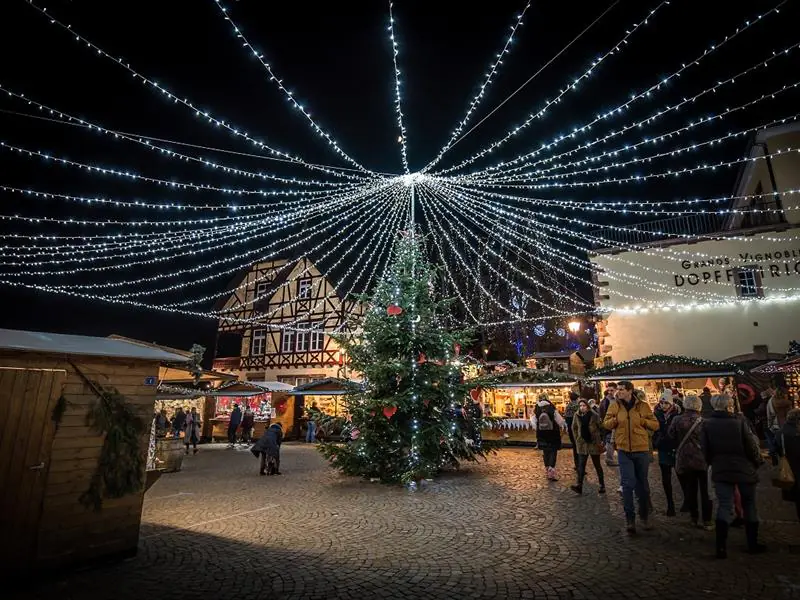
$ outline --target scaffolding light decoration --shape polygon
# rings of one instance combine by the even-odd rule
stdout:
[[[778,14],[785,1],[744,23],[672,73],[635,93],[620,106],[602,111],[554,139],[526,145],[522,155],[501,157],[503,147],[553,110],[567,94],[580,92],[600,67],[612,67],[610,58],[627,50],[636,34],[670,2],[664,0],[626,31],[625,36],[535,110],[525,120],[454,167],[434,170],[462,136],[498,75],[531,3],[515,14],[500,52],[494,57],[446,144],[420,172],[410,170],[394,5],[390,2],[388,30],[394,69],[394,107],[403,164],[402,173],[378,173],[359,163],[316,121],[233,20],[221,0],[213,1],[248,55],[257,61],[292,108],[344,166],[314,164],[289,151],[279,150],[135,70],[36,5],[30,5],[102,61],[108,61],[171,104],[193,111],[199,127],[219,128],[253,148],[276,168],[264,173],[170,149],[183,142],[120,132],[69,114],[3,86],[4,97],[32,107],[44,120],[147,149],[147,154],[220,175],[220,186],[141,174],[123,166],[107,168],[0,141],[7,154],[33,158],[44,168],[60,165],[97,177],[161,187],[159,200],[98,197],[55,190],[0,185],[1,191],[32,199],[22,215],[0,215],[10,226],[38,227],[36,232],[3,233],[0,285],[177,314],[261,326],[278,312],[234,318],[202,307],[230,292],[198,293],[199,286],[307,245],[321,273],[346,294],[370,289],[389,272],[392,243],[410,224],[431,242],[426,244],[467,323],[486,326],[530,322],[537,334],[545,319],[571,320],[579,315],[608,314],[574,293],[575,272],[594,268],[585,256],[602,237],[586,231],[596,229],[689,240],[693,236],[598,224],[599,216],[610,211],[647,216],[690,216],[712,205],[716,215],[776,214],[780,208],[728,209],[728,202],[774,197],[778,192],[711,198],[686,197],[673,202],[645,200],[583,202],[568,196],[567,191],[702,174],[766,157],[745,157],[733,161],[701,160],[692,165],[665,170],[660,164],[673,158],[708,152],[757,129],[752,127],[639,157],[639,149],[654,147],[757,107],[777,96],[795,93],[800,82],[782,84],[746,102],[688,118],[681,127],[652,135],[652,127],[680,109],[689,112],[700,97],[720,98],[740,80],[793,54],[800,43],[782,48],[731,76],[715,77],[694,92],[619,127],[612,124],[633,105],[679,87],[681,74],[727,46],[767,17]],[[654,310],[702,310],[733,305],[715,289],[682,292],[685,302],[644,302],[635,294],[667,291],[657,279],[665,270],[644,265],[636,273],[623,253],[609,262],[627,267],[605,269],[604,275],[625,289],[605,288],[629,305],[613,309],[621,313]],[[616,247],[660,258],[697,258],[691,247],[643,248],[621,243]],[[39,215],[47,202],[59,202],[77,209],[67,219]],[[795,288],[780,288],[779,295],[751,302],[791,302],[799,296]],[[303,328],[301,321],[312,314],[320,300],[288,322],[265,327]],[[301,269],[281,284],[268,285],[270,294],[288,288],[306,273]],[[123,213],[121,218],[101,218],[92,211],[100,207]],[[305,167],[305,176],[283,176],[280,167]],[[498,162],[481,168],[466,168],[489,154]],[[180,262],[193,255],[210,258],[200,265],[186,266]],[[234,179],[258,180],[260,189],[240,187]],[[766,158],[796,154],[800,149],[780,148]],[[79,276],[103,273],[103,282],[86,283]],[[631,169],[643,164],[655,165],[648,173],[634,174]],[[620,140],[613,149],[591,150],[609,140]],[[97,229],[97,234],[74,235],[70,228]],[[164,269],[153,276],[139,272],[146,265]],[[794,237],[763,235],[761,241],[786,241]],[[512,297],[530,304],[532,315],[513,303]],[[757,127],[786,123],[799,115],[791,115]],[[551,190],[556,197],[540,198],[533,190]],[[591,173],[620,172],[594,181]],[[170,219],[173,214],[189,211],[192,218]],[[252,310],[253,298],[243,301],[242,310]],[[187,194],[206,194],[203,199],[186,199]],[[179,291],[184,298],[160,300]],[[728,236],[749,244],[758,239]],[[626,140],[635,130],[638,140]],[[420,219],[412,217],[418,204]],[[258,246],[243,250],[245,242]]]

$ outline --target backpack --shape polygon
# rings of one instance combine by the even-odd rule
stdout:
[[[554,409],[552,405],[549,406],[542,408],[537,407],[537,431],[554,431]]]

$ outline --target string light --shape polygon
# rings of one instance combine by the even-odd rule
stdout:
[[[75,32],[71,26],[63,23],[47,12],[47,8],[42,8],[35,4],[33,0],[29,0],[28,4],[49,20],[50,24],[56,25],[70,34],[80,44],[92,49],[97,55],[107,59],[125,69],[136,79],[140,80],[142,84],[159,92],[174,104],[180,104],[192,110],[197,117],[201,117],[210,123],[226,130],[235,136],[245,140],[260,150],[264,150],[275,156],[282,157],[309,169],[322,171],[335,174],[333,170],[307,162],[299,157],[274,148],[254,137],[246,131],[234,126],[204,110],[199,108],[186,98],[182,98],[175,95],[167,89],[133,69],[130,65],[121,58],[115,58],[83,36]]]
[[[0,90],[9,96],[36,107],[38,110],[46,112],[58,120],[87,129],[94,132],[103,134],[117,140],[121,139],[142,145],[149,149],[167,157],[181,160],[185,162],[196,162],[214,169],[218,169],[227,174],[231,174],[288,184],[308,186],[323,186],[332,187],[353,185],[351,183],[337,182],[327,182],[310,179],[286,178],[275,175],[249,171],[213,162],[207,159],[186,155],[152,143],[150,139],[146,139],[111,130],[92,122],[87,121],[40,103],[1,85]],[[364,181],[365,177],[342,173],[338,173],[339,176],[356,181]],[[327,169],[325,173],[333,174],[334,169]]]
[[[465,126],[469,123],[472,116],[477,109],[483,99],[500,67],[506,54],[510,53],[510,48],[518,29],[522,24],[524,17],[531,5],[531,1],[528,1],[522,11],[517,15],[515,23],[511,27],[511,32],[501,50],[496,56],[496,59],[489,66],[489,71],[485,74],[484,79],[480,86],[478,91],[472,99],[464,117],[456,126],[452,132],[449,139],[445,145],[436,156],[421,172],[426,173],[439,162],[459,137]]]
[[[270,81],[274,82],[279,89],[294,108],[300,112],[306,119],[315,133],[321,138],[326,141],[329,147],[333,149],[335,153],[361,171],[370,175],[374,174],[343,151],[335,140],[323,129],[317,123],[306,109],[296,101],[292,92],[285,87],[282,80],[273,71],[270,65],[264,59],[264,55],[255,49],[246,38],[241,30],[228,15],[227,9],[222,4],[220,0],[214,0],[223,15],[224,19],[229,23],[237,38],[241,40],[242,44],[258,61],[270,77]]]
[[[405,127],[400,88],[400,79],[401,73],[398,67],[398,56],[399,52],[394,29],[393,2],[389,0],[389,24],[388,28],[390,41],[392,46],[392,56],[394,69],[395,97],[394,105],[395,109],[397,123],[400,134],[398,140],[400,144],[403,168],[405,173],[409,175],[410,171],[407,156],[407,132]]]
[[[692,61],[682,64],[681,68],[638,94],[634,93],[628,101],[602,114],[598,114],[594,119],[583,125],[575,128],[570,134],[559,135],[549,147],[551,149],[564,141],[586,132],[599,122],[613,117],[620,114],[642,98],[650,98],[652,94],[666,88],[667,83],[673,79],[681,76],[683,72],[692,67],[700,64],[704,59],[717,51],[739,35],[766,17],[779,12],[780,7],[789,0],[783,0],[780,4],[764,14],[748,20],[720,42],[713,44]],[[548,109],[562,98],[568,92],[573,90],[582,77],[589,75],[595,66],[595,63],[584,74],[552,100],[548,101],[540,111],[529,116],[523,124],[511,130],[505,136],[456,166],[438,172],[440,175],[461,169],[489,153],[493,152],[530,125],[534,120],[542,118]],[[646,24],[650,16],[637,24],[627,33],[625,38],[607,54],[603,56],[602,60],[625,44],[628,37],[634,33],[641,25]],[[661,8],[662,4],[653,10]]]

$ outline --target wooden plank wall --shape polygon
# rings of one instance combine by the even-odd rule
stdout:
[[[65,358],[42,354],[0,354],[0,365],[33,368],[63,369],[67,371],[64,389],[67,406],[54,438],[46,485],[38,544],[38,561],[41,566],[58,566],[89,561],[108,555],[134,553],[137,547],[144,491],[118,499],[105,499],[100,513],[84,507],[77,500],[88,487],[97,465],[103,443],[103,437],[93,432],[86,424],[87,410],[97,398]],[[91,380],[115,387],[134,406],[136,411],[149,423],[154,411],[156,387],[144,384],[147,377],[158,377],[158,363],[96,357],[72,357],[72,362]],[[141,438],[140,451],[146,460],[150,427]]]

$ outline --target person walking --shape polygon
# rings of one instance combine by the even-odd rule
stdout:
[[[702,527],[709,531],[713,529],[712,514],[712,504],[708,490],[708,467],[702,449],[702,428],[704,419],[701,412],[706,407],[700,396],[687,395],[684,401],[684,413],[674,418],[669,426],[668,434],[676,446],[676,471],[684,489],[684,502],[687,506],[693,526],[700,527],[699,520],[702,513]],[[698,491],[701,500],[698,506]]]
[[[197,445],[199,441],[201,433],[201,423],[200,416],[197,412],[197,408],[193,406],[190,412],[186,416],[184,423],[184,436],[185,452],[187,456],[189,453],[189,449],[190,443],[193,447],[193,454],[197,454],[198,450]]]
[[[671,517],[676,516],[673,492],[672,477],[675,464],[676,442],[668,436],[669,427],[672,421],[679,413],[678,406],[674,403],[672,394],[665,390],[653,414],[659,422],[659,428],[653,435],[653,446],[657,451],[663,489],[667,503],[666,516]]]
[[[612,382],[607,385],[602,402],[600,403],[599,414],[601,422],[604,420],[609,407],[612,403],[616,401],[615,397],[617,388],[617,384]],[[603,432],[606,454],[605,460],[608,467],[617,467],[618,465],[615,460],[615,450],[613,440],[613,432],[603,428]]]
[[[236,432],[242,420],[242,411],[238,404],[234,404],[234,408],[231,414],[227,432],[228,442],[228,448],[234,448],[236,440]]]
[[[650,460],[650,433],[658,430],[659,424],[648,404],[635,394],[634,385],[629,381],[621,381],[618,385],[616,402],[609,406],[603,425],[606,429],[614,432],[622,480],[624,509],[626,520],[626,528],[629,534],[636,533],[636,512],[634,504],[634,491],[639,499],[639,517],[645,530],[651,529],[649,508],[650,496],[647,480]]]
[[[578,411],[579,403],[579,395],[574,392],[569,392],[569,399],[564,412],[564,419],[566,423],[567,430],[571,445],[575,472],[577,472],[579,463],[578,454],[576,446],[576,439],[574,435],[572,426],[574,417]]]
[[[590,457],[598,478],[599,485],[598,494],[605,494],[605,488],[604,473],[601,465],[600,456],[603,446],[600,417],[590,406],[585,399],[580,399],[578,410],[573,419],[572,430],[572,437],[576,440],[578,457],[577,484],[570,487],[575,493],[582,494],[587,464]]]
[[[562,448],[561,434],[566,428],[566,422],[546,394],[541,394],[531,418],[533,428],[537,431],[537,446],[542,452],[547,480],[552,481],[558,480],[556,467],[558,451]]]
[[[714,412],[703,424],[701,442],[706,462],[711,468],[718,503],[716,519],[716,557],[722,559],[727,558],[727,541],[729,528],[734,512],[734,497],[736,486],[740,492],[744,517],[748,552],[753,553],[765,552],[766,547],[758,542],[759,524],[756,503],[756,486],[758,482],[758,468],[762,461],[759,448],[755,438],[744,421],[743,417],[727,412],[730,400],[726,395],[714,395],[711,401]]]

